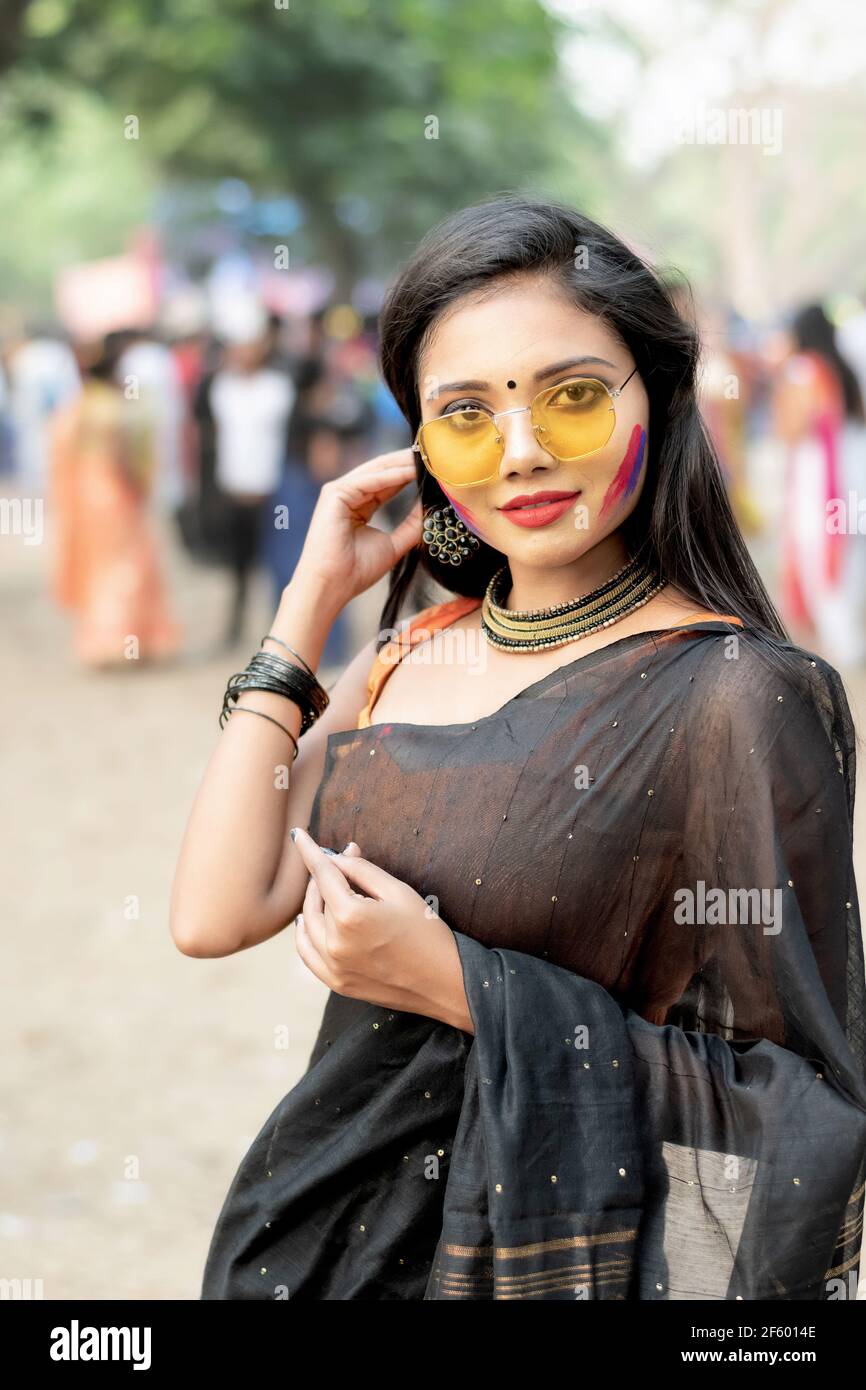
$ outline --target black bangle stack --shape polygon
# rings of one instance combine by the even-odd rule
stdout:
[[[304,669],[271,652],[261,649],[254,654],[245,670],[231,676],[226,687],[219,722],[222,729],[231,713],[238,709],[244,712],[260,713],[235,704],[244,690],[267,690],[292,700],[301,710],[302,719],[300,731],[301,736],[319,718],[329,704],[329,696],[307,663],[283,641],[270,635],[262,640],[276,641],[299,659]],[[261,716],[268,718],[285,732],[295,745],[294,759],[298,754],[297,742],[285,727],[269,716]]]

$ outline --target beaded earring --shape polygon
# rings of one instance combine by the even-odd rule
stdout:
[[[479,549],[479,540],[465,525],[455,512],[452,506],[449,504],[425,514],[422,538],[431,557],[438,559],[440,563],[458,566],[475,551]]]

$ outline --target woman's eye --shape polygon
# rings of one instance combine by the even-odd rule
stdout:
[[[600,402],[607,394],[606,389],[602,383],[593,379],[587,379],[564,384],[555,392],[550,402],[553,407],[576,407],[584,409],[591,408]]]
[[[488,412],[476,405],[456,405],[448,409],[440,418],[448,422],[451,433],[467,434],[476,432],[487,427],[491,418]]]
[[[465,402],[451,402],[444,413],[445,417],[446,416],[458,413],[469,416],[474,420],[480,415],[485,413],[482,408],[478,403],[469,401]]]

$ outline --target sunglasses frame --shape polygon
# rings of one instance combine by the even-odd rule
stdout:
[[[495,423],[502,416],[533,411],[540,397],[552,391],[560,390],[573,384],[588,381],[596,381],[607,393],[611,401],[618,399],[625,387],[638,370],[636,365],[618,388],[612,389],[598,378],[588,376],[569,378],[553,387],[547,387],[538,392],[528,406],[492,413],[489,418]],[[429,463],[421,442],[422,432],[426,425],[436,421],[427,421],[419,425],[411,451],[419,454],[426,469],[435,478],[439,481],[439,475],[435,473]],[[458,483],[447,482],[447,486],[474,486],[488,482],[496,476],[505,451],[503,446],[500,453],[496,468],[488,475],[481,479],[477,479],[470,483]],[[588,457],[602,449],[604,444],[584,453],[561,458],[555,454],[539,439],[540,446],[561,463],[572,459]],[[496,443],[504,446],[504,436],[498,432]],[[611,412],[614,417],[611,435],[616,422],[615,409],[611,404]],[[538,439],[539,425],[533,422],[533,430]],[[452,415],[462,413],[455,410]],[[441,415],[437,420],[447,418]]]

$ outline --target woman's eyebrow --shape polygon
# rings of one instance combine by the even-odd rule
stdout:
[[[473,390],[481,391],[490,389],[490,383],[479,380],[468,380],[439,384],[432,388],[426,395],[425,400],[435,400],[439,394],[456,391]]]
[[[615,364],[599,357],[586,355],[578,357],[566,359],[539,371],[534,374],[534,381],[540,381],[549,376],[557,375],[564,371],[575,367],[587,365],[597,365],[609,367],[614,371],[618,370]]]
[[[589,365],[607,366],[616,372],[617,365],[599,357],[586,355],[567,359],[542,369],[535,373],[532,379],[536,382],[574,367]],[[478,379],[467,379],[459,381],[441,384],[426,395],[426,400],[434,400],[438,394],[470,390],[483,391],[491,389],[491,383]]]

